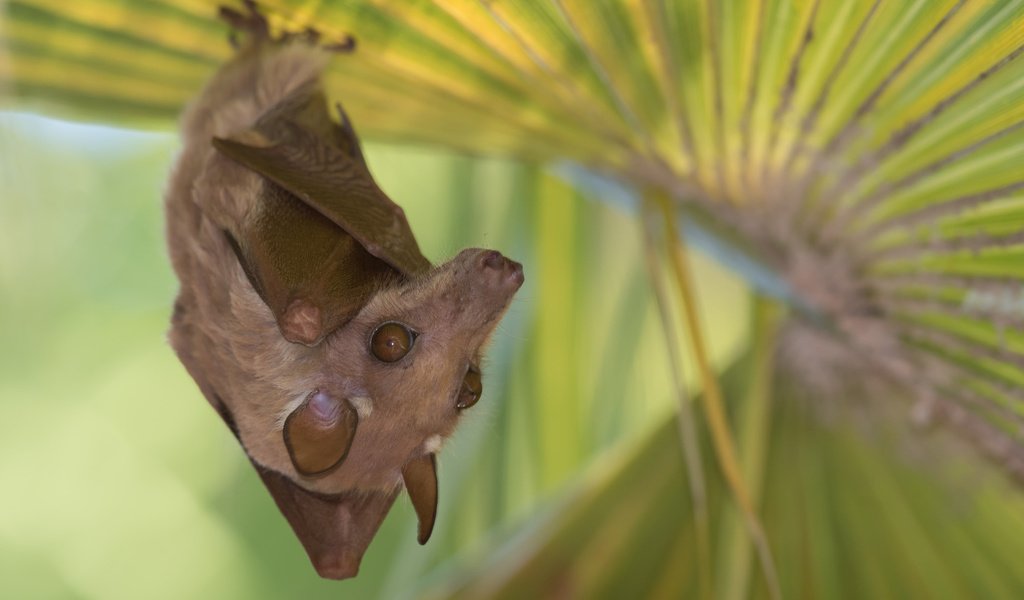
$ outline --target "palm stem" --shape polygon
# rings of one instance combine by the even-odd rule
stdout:
[[[752,361],[746,393],[742,403],[735,412],[739,423],[739,450],[742,475],[749,488],[752,501],[756,508],[760,505],[772,423],[772,397],[776,335],[780,316],[778,304],[763,296],[755,296],[751,319]],[[749,597],[751,554],[751,547],[746,538],[740,515],[728,510],[721,536],[720,584],[721,598],[733,600]]]
[[[776,572],[767,539],[742,476],[736,450],[736,444],[725,411],[723,394],[712,367],[695,301],[696,297],[689,266],[686,247],[675,223],[675,217],[671,203],[666,195],[660,192],[653,191],[648,194],[648,201],[653,202],[662,213],[670,262],[681,299],[685,324],[701,382],[702,393],[701,397],[718,462],[730,491],[744,516],[748,531],[759,556],[768,587],[773,598],[781,597]]]
[[[673,383],[679,402],[679,410],[677,420],[682,451],[685,462],[690,495],[693,503],[693,513],[695,536],[697,541],[698,583],[701,598],[707,600],[715,597],[714,593],[711,563],[709,514],[707,504],[707,490],[697,436],[691,396],[685,385],[682,356],[676,324],[673,319],[671,296],[664,283],[655,240],[657,220],[644,215],[643,228],[645,259],[651,284],[654,289],[657,308],[663,327]]]

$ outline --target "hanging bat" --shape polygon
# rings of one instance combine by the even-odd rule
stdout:
[[[270,40],[262,20],[250,2],[249,24],[257,23],[257,34],[217,73],[182,117],[183,148],[166,193],[167,234],[172,264],[182,284],[171,317],[170,343],[191,376],[238,440],[322,577],[341,579],[356,576],[363,553],[404,485],[418,518],[418,540],[422,545],[431,535],[437,507],[436,455],[464,411],[482,395],[480,352],[524,279],[521,266],[492,250],[468,249],[436,268],[421,254],[402,210],[385,195],[372,179],[351,123],[339,106],[334,120],[319,81],[330,54],[303,41]]]

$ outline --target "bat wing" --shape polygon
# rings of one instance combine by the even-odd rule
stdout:
[[[244,223],[228,235],[251,283],[274,313],[283,335],[289,340],[312,345],[356,314],[383,277],[413,276],[430,269],[430,262],[422,255],[403,212],[375,183],[365,162],[355,132],[342,111],[342,124],[331,121],[323,94],[316,86],[298,89],[259,119],[253,128],[227,138],[214,138],[213,145],[224,155],[263,176],[267,181]]]
[[[280,510],[284,515],[302,544],[319,575],[326,578],[339,579],[354,577],[365,552],[395,500],[400,488],[390,492],[355,492],[332,496],[324,496],[305,490],[281,474],[267,470],[253,463]]]
[[[322,495],[304,489],[283,475],[250,461],[274,500],[279,510],[286,518],[320,576],[333,579],[343,579],[355,577],[364,554],[395,500],[401,488],[397,487],[391,492],[356,492],[333,495]],[[221,399],[206,386],[200,385],[211,404],[238,440],[239,436],[233,415]]]

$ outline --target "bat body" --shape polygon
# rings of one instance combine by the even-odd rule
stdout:
[[[491,250],[469,249],[437,268],[421,255],[401,209],[386,197],[370,177],[351,124],[342,112],[332,117],[319,83],[330,54],[303,43],[275,43],[256,38],[218,72],[182,118],[183,148],[166,193],[167,234],[172,263],[181,283],[169,335],[172,346],[207,399],[233,431],[322,577],[354,577],[363,553],[404,485],[418,514],[420,543],[430,536],[437,502],[436,454],[457,423],[461,411],[475,404],[481,393],[479,362],[481,350],[523,280],[522,267]]]

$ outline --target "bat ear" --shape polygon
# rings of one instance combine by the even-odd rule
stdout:
[[[299,88],[259,119],[252,128],[227,138],[214,138],[212,143],[222,154],[264,177],[267,183],[237,231],[227,232],[253,286],[275,313],[282,333],[287,339],[311,345],[357,313],[381,278],[390,275],[412,276],[430,269],[430,263],[421,253],[402,209],[389,199],[377,185],[366,166],[355,131],[342,111],[340,125],[331,120],[322,91],[313,85]]]
[[[403,467],[402,474],[404,483],[418,518],[418,541],[421,545],[426,543],[430,538],[436,517],[438,494],[438,488],[436,470],[436,458],[434,454],[428,454],[414,458]]]
[[[355,492],[329,496],[314,493],[302,488],[283,475],[263,468],[253,463],[280,510],[288,521],[320,576],[332,579],[344,579],[356,576],[362,557],[397,496],[398,489],[388,492]]]
[[[285,419],[283,431],[284,442],[294,467],[301,474],[307,476],[323,475],[339,466],[348,454],[358,426],[358,414],[347,400],[338,400],[323,392],[316,390]]]

